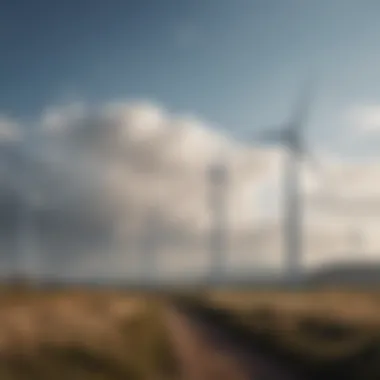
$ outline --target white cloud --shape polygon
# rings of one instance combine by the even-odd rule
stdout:
[[[351,107],[347,112],[345,116],[345,119],[351,126],[355,135],[362,134],[366,135],[380,132],[380,106],[377,104],[373,104],[371,105],[364,105]]]
[[[62,107],[50,107],[45,110],[41,116],[40,127],[43,133],[59,133],[63,129],[68,127],[70,123],[80,123],[81,118],[85,117],[86,113],[86,107],[82,104],[76,103],[72,103]]]
[[[231,218],[231,222],[234,227],[247,225],[256,211],[250,191],[271,166],[270,154],[242,147],[226,140],[203,122],[193,117],[172,114],[162,108],[148,102],[124,103],[106,104],[95,109],[82,104],[50,108],[42,113],[33,148],[23,141],[12,148],[12,154],[2,148],[9,169],[3,183],[22,180],[23,186],[19,193],[12,194],[14,207],[9,209],[9,201],[4,198],[2,205],[13,218],[13,235],[17,236],[19,208],[20,202],[30,198],[31,193],[41,192],[39,198],[43,200],[34,209],[34,235],[39,234],[40,238],[34,240],[34,244],[50,258],[50,266],[77,268],[80,254],[81,261],[98,262],[103,271],[125,269],[128,264],[128,254],[136,254],[134,247],[136,238],[140,234],[151,206],[158,206],[162,227],[171,230],[178,230],[188,242],[188,256],[195,245],[204,245],[204,235],[209,223],[208,200],[209,187],[205,177],[206,170],[223,147],[231,172],[229,187]],[[3,242],[4,249],[12,251],[11,241]],[[106,259],[102,254],[106,249],[115,260]],[[28,176],[24,166],[20,168],[20,162],[24,165],[28,162]],[[171,251],[179,250],[178,244]],[[16,166],[13,156],[18,157]],[[253,208],[245,207],[249,202]]]
[[[12,254],[12,238],[18,234],[20,202],[39,192],[41,202],[34,206],[32,240],[36,262],[62,274],[68,271],[81,276],[92,274],[104,275],[136,272],[139,253],[136,240],[143,234],[146,219],[154,206],[158,215],[158,227],[165,230],[173,243],[163,246],[160,266],[162,271],[195,269],[204,270],[207,263],[210,189],[205,177],[207,168],[223,149],[229,168],[228,199],[230,261],[232,266],[248,267],[248,260],[255,267],[255,258],[275,266],[280,262],[282,237],[279,223],[282,213],[282,153],[277,149],[255,149],[228,140],[205,122],[193,117],[174,114],[157,105],[146,102],[118,102],[92,108],[82,104],[47,109],[42,115],[34,149],[22,141],[2,146],[1,154],[10,169],[2,173],[0,192],[0,231],[7,229],[9,238],[1,242],[2,249]],[[322,210],[321,201],[327,189],[336,199],[346,197],[351,205],[356,202],[355,198],[369,196],[376,197],[376,184],[380,178],[380,164],[347,164],[335,158],[323,156],[324,175],[317,174],[306,162],[303,166],[303,179],[307,215],[306,240],[307,262],[314,263],[347,250],[347,230],[351,228],[356,211],[339,206],[335,201]],[[380,240],[375,238],[375,221],[365,219],[363,214],[359,224],[368,234],[368,251],[372,256],[380,247]],[[17,194],[6,189],[20,178],[24,186]],[[19,167],[20,159],[24,164],[28,163],[28,172]],[[374,208],[370,204],[367,210],[373,212]]]
[[[21,137],[20,133],[21,133],[20,129],[17,123],[7,118],[3,117],[0,116],[0,140],[7,140],[5,141],[13,140],[11,141],[17,140]]]

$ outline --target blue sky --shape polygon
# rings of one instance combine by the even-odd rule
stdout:
[[[233,134],[240,135],[246,128],[259,129],[286,121],[303,83],[310,73],[318,77],[317,98],[313,107],[309,129],[311,144],[331,152],[364,155],[365,150],[377,153],[380,143],[380,73],[380,0],[101,0],[32,0],[3,0],[0,15],[0,125],[3,115],[32,124],[49,107],[83,100],[95,105],[120,100],[148,100],[176,113],[189,113]],[[121,181],[109,180],[109,198],[105,197],[105,203],[115,205],[114,197],[124,208],[117,206],[117,216],[110,213],[110,219],[120,217],[123,229],[124,224],[128,185],[138,183],[123,166],[114,176]],[[340,182],[348,189],[362,181],[370,189],[376,188],[373,172],[379,173],[377,165],[363,172],[362,167],[352,169]],[[363,141],[349,136],[350,120],[344,118],[351,113],[359,124],[364,121],[372,128],[371,137],[363,135]],[[74,174],[66,182],[85,178],[82,165],[72,165]],[[273,189],[273,195],[265,186],[263,193],[277,199],[279,190],[278,183],[269,182],[267,187]],[[189,182],[186,190],[193,188],[200,192],[190,196],[204,200],[201,187]],[[94,137],[89,132],[89,143],[77,146],[91,153],[91,137],[98,138],[94,128]],[[136,200],[143,188],[155,193],[143,180],[140,188],[136,186]],[[194,147],[190,154],[201,158],[201,154]],[[66,183],[61,194],[72,189]],[[106,155],[113,157],[107,149],[112,149],[106,143]],[[190,218],[198,208],[191,206]],[[171,115],[164,120],[171,125]],[[73,162],[69,151],[64,154]],[[87,125],[93,126],[89,115]],[[101,202],[95,197],[94,206]],[[164,150],[156,149],[161,156]],[[339,249],[328,246],[328,250]]]
[[[67,0],[63,1],[37,0],[28,2],[19,0],[3,0],[0,16],[0,111],[13,117],[28,119],[35,117],[47,106],[79,99],[95,103],[119,99],[150,99],[177,112],[193,113],[228,130],[270,125],[285,119],[303,80],[309,71],[317,73],[320,80],[317,102],[313,110],[311,132],[314,139],[320,144],[332,145],[345,126],[341,119],[342,112],[351,106],[377,102],[380,97],[380,65],[379,22],[380,2],[376,0],[136,0]]]

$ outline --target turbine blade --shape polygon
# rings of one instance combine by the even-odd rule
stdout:
[[[266,144],[283,144],[287,139],[287,129],[282,126],[277,126],[275,127],[267,128],[257,133],[243,134],[242,139],[243,141],[251,143]]]
[[[301,90],[298,101],[296,103],[294,110],[292,120],[291,127],[298,135],[304,129],[308,118],[310,113],[311,104],[315,97],[315,88],[314,81],[310,77],[304,84]]]

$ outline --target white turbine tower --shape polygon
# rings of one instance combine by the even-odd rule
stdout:
[[[311,101],[312,89],[309,82],[307,83],[300,96],[290,120],[282,125],[279,129],[270,130],[261,134],[257,140],[263,142],[276,143],[284,146],[287,152],[284,164],[284,220],[285,260],[286,260],[287,274],[290,280],[296,282],[300,279],[302,272],[303,237],[302,235],[303,225],[303,207],[301,189],[300,165],[302,159],[310,155],[306,147],[304,132]]]

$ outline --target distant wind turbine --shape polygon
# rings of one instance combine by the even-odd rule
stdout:
[[[21,148],[17,163],[18,179],[16,186],[20,195],[20,200],[18,212],[18,228],[16,252],[14,272],[13,275],[24,277],[25,276],[36,275],[42,264],[37,258],[40,258],[40,253],[36,245],[35,216],[35,212],[42,202],[41,195],[38,190],[35,178],[30,174],[33,170],[33,167],[40,164],[37,158],[33,153],[33,148],[34,138],[33,131],[26,131],[24,137],[24,143]]]
[[[149,284],[153,282],[157,271],[157,266],[159,249],[159,245],[161,241],[160,216],[158,207],[153,205],[149,208],[144,220],[143,234],[140,238],[140,259],[141,279],[144,283],[144,279]]]
[[[2,145],[0,149],[5,158],[5,165],[10,165],[6,168],[10,177],[7,181],[7,185],[11,186],[10,190],[13,192],[16,199],[12,212],[15,212],[14,229],[12,232],[13,240],[9,248],[9,271],[8,275],[12,278],[16,278],[25,275],[25,260],[29,246],[25,242],[25,238],[26,232],[29,228],[29,201],[28,197],[30,188],[27,165],[31,163],[31,158],[27,156],[25,149],[20,149],[20,144],[17,142],[6,146]]]
[[[23,188],[20,179],[20,175],[24,161],[20,151],[18,142],[11,142],[7,141],[6,143],[0,142],[0,151],[2,163],[3,186],[6,186],[6,194],[11,196],[5,209],[7,215],[11,226],[3,238],[8,238],[7,254],[6,258],[7,262],[7,276],[11,279],[17,275],[20,257],[19,242],[19,233],[20,217],[22,210],[22,194]]]
[[[222,276],[225,275],[225,264],[228,252],[228,239],[227,235],[228,227],[228,209],[227,205],[228,187],[228,167],[226,154],[223,148],[221,149],[214,160],[208,168],[207,172],[209,187],[209,205],[211,213],[211,229],[209,237],[211,265],[210,266],[210,281],[216,281],[221,280]]]

